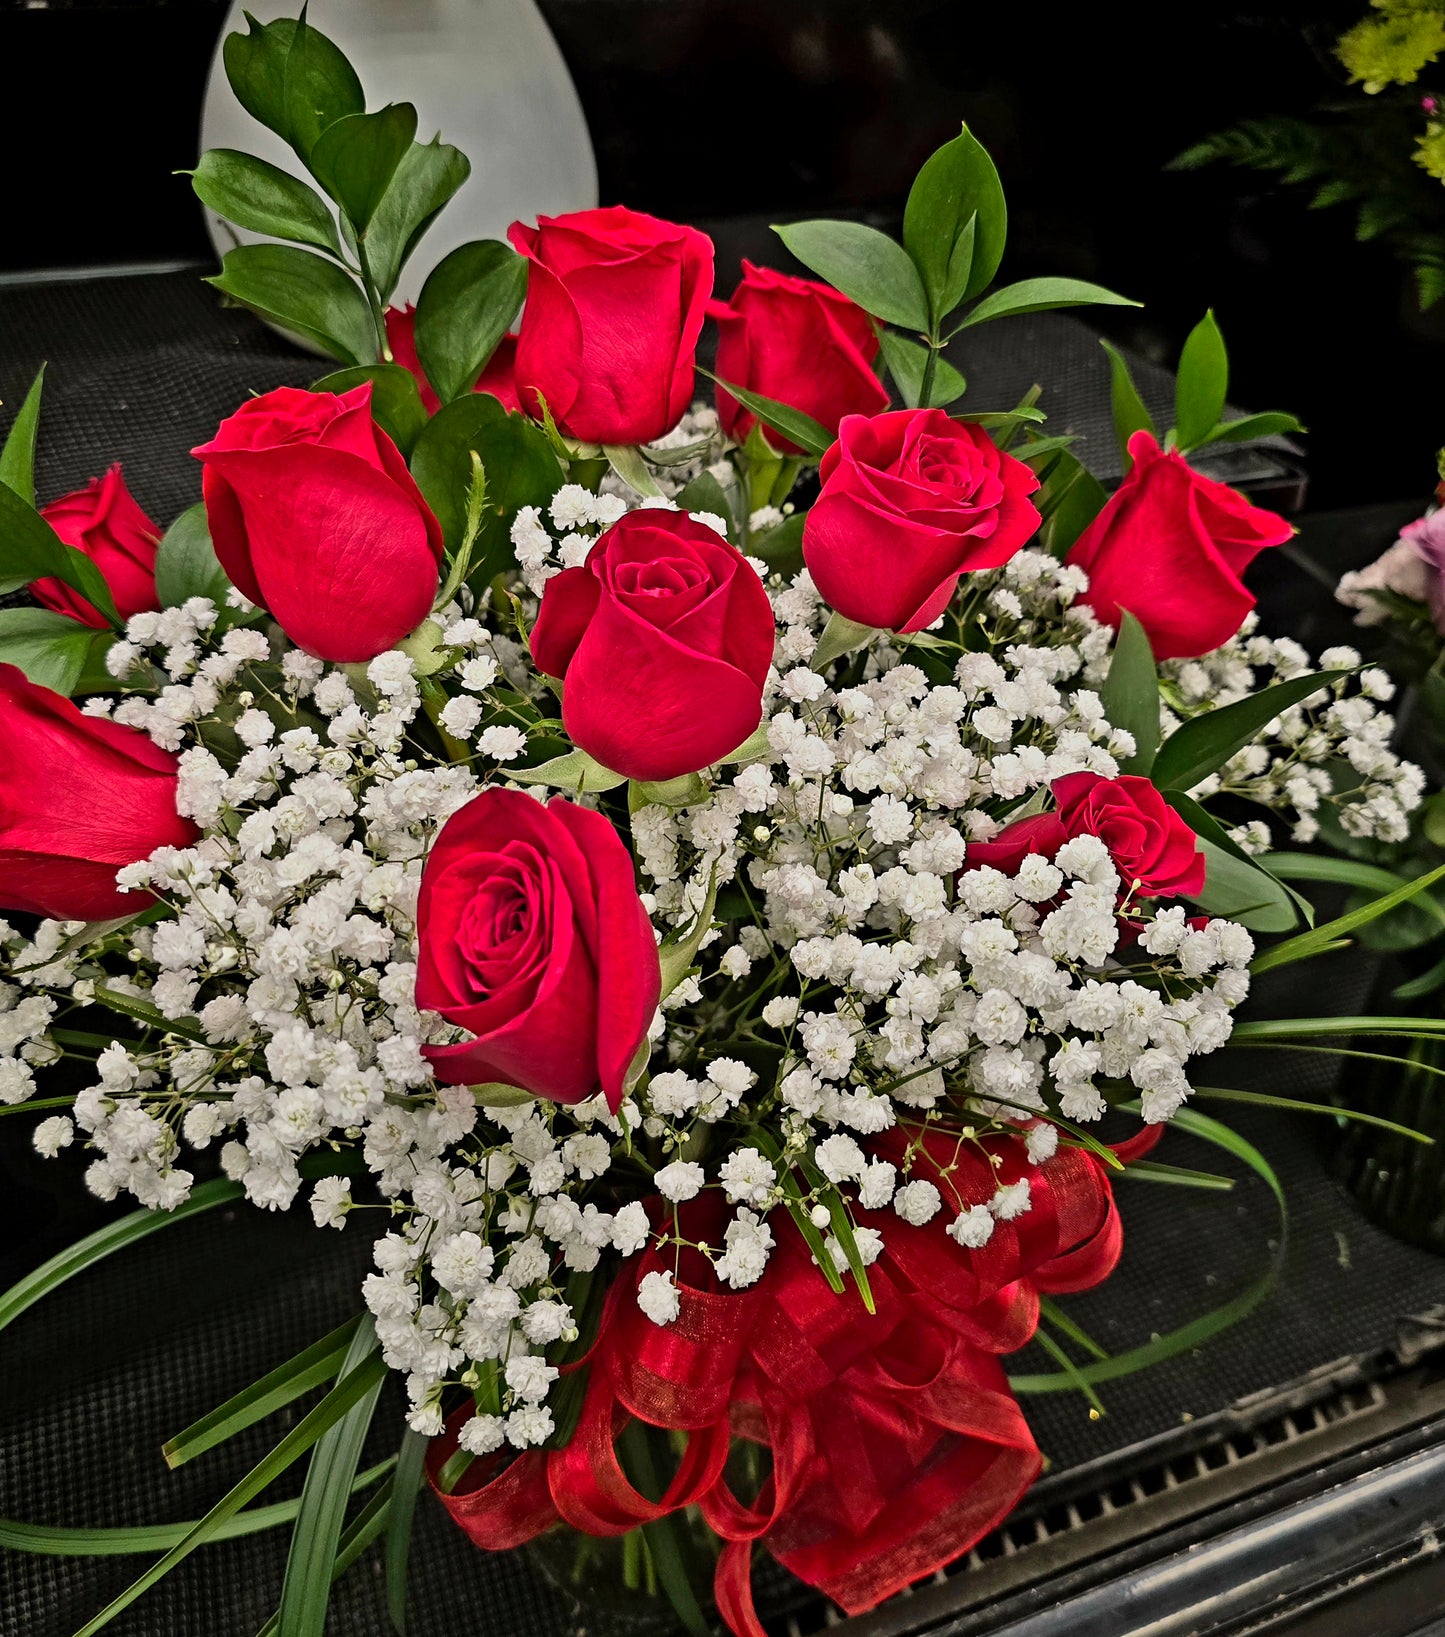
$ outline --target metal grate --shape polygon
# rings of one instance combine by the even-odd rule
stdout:
[[[1042,1480],[1022,1509],[954,1564],[869,1614],[848,1621],[832,1606],[817,1601],[798,1610],[780,1624],[785,1637],[808,1637],[841,1625],[851,1637],[912,1637],[947,1624],[949,1637],[971,1637],[993,1629],[1003,1606],[1014,1598],[1047,1601],[1048,1587],[1067,1575],[1073,1587],[1092,1565],[1140,1554],[1166,1529],[1199,1522],[1233,1504],[1313,1473],[1404,1430],[1445,1416],[1445,1308],[1403,1322],[1396,1344],[1380,1356],[1340,1360],[1280,1389],[1249,1397],[1222,1413],[1137,1445],[1093,1466]]]

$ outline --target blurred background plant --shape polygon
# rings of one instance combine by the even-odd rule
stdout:
[[[1309,209],[1346,205],[1355,211],[1355,239],[1379,244],[1412,269],[1421,309],[1433,308],[1445,295],[1445,73],[1438,61],[1445,49],[1445,0],[1373,0],[1373,9],[1318,54],[1323,68],[1339,82],[1339,92],[1309,117],[1271,116],[1246,119],[1210,135],[1175,158],[1174,169],[1190,170],[1221,161],[1277,176],[1286,184],[1311,190]],[[1311,29],[1317,42],[1323,30]]]

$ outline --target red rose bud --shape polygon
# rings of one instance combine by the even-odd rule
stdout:
[[[542,399],[561,432],[580,441],[622,445],[650,442],[676,425],[689,406],[693,387],[696,349],[713,283],[713,244],[703,233],[618,206],[538,219],[536,228],[514,222],[508,233],[513,246],[530,261],[529,279],[516,353],[516,382],[524,409],[540,418]]]
[[[963,573],[996,568],[1008,561],[1037,529],[1040,518],[1028,496],[1040,486],[1037,476],[1021,462],[1000,450],[978,425],[954,421],[937,408],[844,417],[837,440],[820,462],[821,493],[804,522],[803,554],[819,594],[838,613],[861,624],[903,632],[922,630],[943,613]]]
[[[561,718],[572,742],[615,773],[643,781],[665,780],[705,768],[739,747],[760,724],[763,688],[774,652],[774,619],[768,597],[755,571],[732,545],[686,513],[644,508],[626,514],[596,540],[584,565],[564,571],[547,581],[532,638],[533,658],[542,672],[565,680]]]
[[[989,866],[1013,877],[1031,853],[1052,860],[1066,842],[1085,833],[1096,836],[1105,844],[1121,879],[1121,896],[1152,898],[1198,895],[1206,883],[1206,862],[1194,832],[1166,802],[1148,778],[1125,774],[1111,780],[1090,772],[1078,772],[1056,779],[1051,787],[1057,809],[1008,824],[991,842],[968,842],[964,870]]]
[[[122,867],[145,859],[160,846],[189,846],[200,833],[176,812],[177,760],[138,730],[82,713],[66,698],[31,682],[15,666],[0,664],[0,907],[66,920],[98,920],[133,914],[150,902],[145,893],[120,893],[114,878]]]
[[[104,578],[122,618],[160,607],[155,585],[155,561],[161,532],[128,492],[119,463],[81,489],[65,495],[40,508],[40,513],[64,543],[82,552],[94,562]],[[36,581],[30,586],[35,599],[44,606],[97,628],[105,628],[108,622],[83,596],[60,580],[49,578]]]
[[[409,302],[404,308],[390,307],[384,315],[388,344],[394,362],[411,373],[416,381],[423,406],[429,414],[435,414],[442,405],[421,367],[414,339],[415,309]],[[517,337],[510,334],[502,338],[474,386],[475,392],[486,392],[497,398],[509,412],[519,412],[520,406],[513,377]]]
[[[656,1011],[662,983],[654,930],[636,892],[632,856],[609,820],[558,796],[545,806],[521,792],[493,788],[479,794],[445,823],[426,862],[419,895],[417,1004],[472,1032],[472,1041],[423,1048],[439,1080],[451,1084],[507,1083],[556,1102],[575,1103],[601,1088],[614,1112],[623,1100],[625,1077]]]
[[[859,306],[829,286],[743,263],[743,278],[729,303],[711,302],[707,312],[719,325],[717,376],[807,413],[834,434],[846,414],[874,415],[887,408],[888,394],[870,366],[878,351],[878,337],[869,319]],[[719,386],[716,397],[719,420],[725,434],[741,444],[757,419]],[[792,455],[803,452],[771,429],[766,434],[774,447]]]
[[[370,418],[371,384],[365,383],[341,395],[283,387],[251,400],[220,425],[212,441],[191,451],[204,464],[203,493],[212,540],[220,563],[242,594],[270,611],[292,642],[320,659],[336,662],[363,662],[392,647],[426,619],[436,595],[443,552],[442,532],[393,442]]]
[[[1253,505],[1232,488],[1198,474],[1176,451],[1163,451],[1150,433],[1140,430],[1128,442],[1134,466],[1097,517],[1075,543],[1066,560],[1089,574],[1089,589],[1080,599],[1105,623],[1118,626],[1121,608],[1135,615],[1145,629],[1156,659],[1195,657],[1214,650],[1235,634],[1256,602],[1240,578],[1259,551],[1286,542],[1295,531],[1283,517]]]

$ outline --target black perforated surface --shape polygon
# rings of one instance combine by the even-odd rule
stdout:
[[[169,1474],[158,1452],[163,1439],[351,1313],[367,1247],[356,1224],[341,1235],[316,1232],[304,1213],[275,1217],[244,1208],[170,1228],[71,1284],[0,1335],[0,1516],[60,1524],[122,1524],[196,1517],[267,1448],[281,1422]],[[0,394],[13,406],[42,356],[52,360],[37,479],[42,499],[77,484],[119,457],[140,501],[163,523],[196,498],[195,466],[185,455],[247,391],[312,380],[326,365],[297,355],[242,314],[218,313],[210,293],[184,272],[146,281],[0,290]],[[1108,1418],[1094,1424],[1075,1395],[1031,1399],[1026,1408],[1054,1467],[1069,1467],[1216,1410],[1340,1357],[1385,1346],[1402,1319],[1445,1303],[1445,1262],[1399,1244],[1366,1223],[1330,1173],[1330,1123],[1254,1116],[1231,1121],[1261,1146],[1283,1177],[1293,1215],[1289,1271],[1281,1289],[1238,1330],[1196,1353],[1104,1390]],[[1161,1157],[1242,1178],[1230,1196],[1121,1182],[1127,1244],[1122,1268],[1105,1289],[1069,1302],[1078,1319],[1111,1351],[1140,1343],[1239,1290],[1264,1266],[1278,1222],[1266,1187],[1211,1149],[1175,1134]],[[413,1630],[417,1637],[528,1637],[569,1627],[568,1605],[519,1558],[491,1559],[473,1550],[425,1496],[416,1523]],[[285,1559],[285,1531],[203,1549],[110,1628],[123,1637],[251,1637],[274,1607]],[[28,1117],[0,1119],[0,1211],[13,1219],[0,1241],[0,1288],[109,1214],[81,1192],[79,1154],[44,1163],[28,1151]],[[1019,379],[1056,382],[1058,419],[1102,441],[1094,340],[1073,321],[1046,316],[990,332],[1013,347],[966,361],[979,402],[1002,408]],[[66,1637],[139,1572],[143,1559],[42,1559],[0,1552],[0,1637]],[[1267,1007],[1340,1013],[1361,1009],[1373,977],[1368,962],[1335,955]],[[366,1559],[338,1591],[328,1630],[340,1637],[382,1637],[388,1630],[377,1564]],[[1249,1068],[1255,1085],[1297,1096],[1322,1093],[1331,1072],[1325,1059],[1271,1054]],[[399,1422],[393,1400],[368,1460],[381,1458]],[[1304,582],[1277,595],[1280,608],[1296,611]],[[1167,397],[1167,385],[1145,376],[1146,395]],[[271,1497],[295,1493],[299,1469]],[[609,1637],[608,1622],[592,1618],[587,1630]]]

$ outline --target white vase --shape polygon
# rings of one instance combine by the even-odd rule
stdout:
[[[478,238],[504,239],[510,222],[593,207],[598,197],[595,159],[583,112],[564,60],[533,0],[309,0],[308,20],[337,44],[355,66],[371,110],[389,102],[410,101],[418,110],[418,141],[438,133],[472,161],[469,179],[436,219],[402,273],[393,301],[414,301],[427,274],[453,247]],[[201,148],[225,147],[253,153],[303,178],[305,169],[286,144],[245,112],[230,89],[222,61],[223,39],[233,31],[246,32],[245,11],[264,22],[298,14],[301,0],[233,0],[211,68],[202,116]],[[238,229],[206,210],[208,233],[219,257],[238,242],[257,242],[263,236]]]

